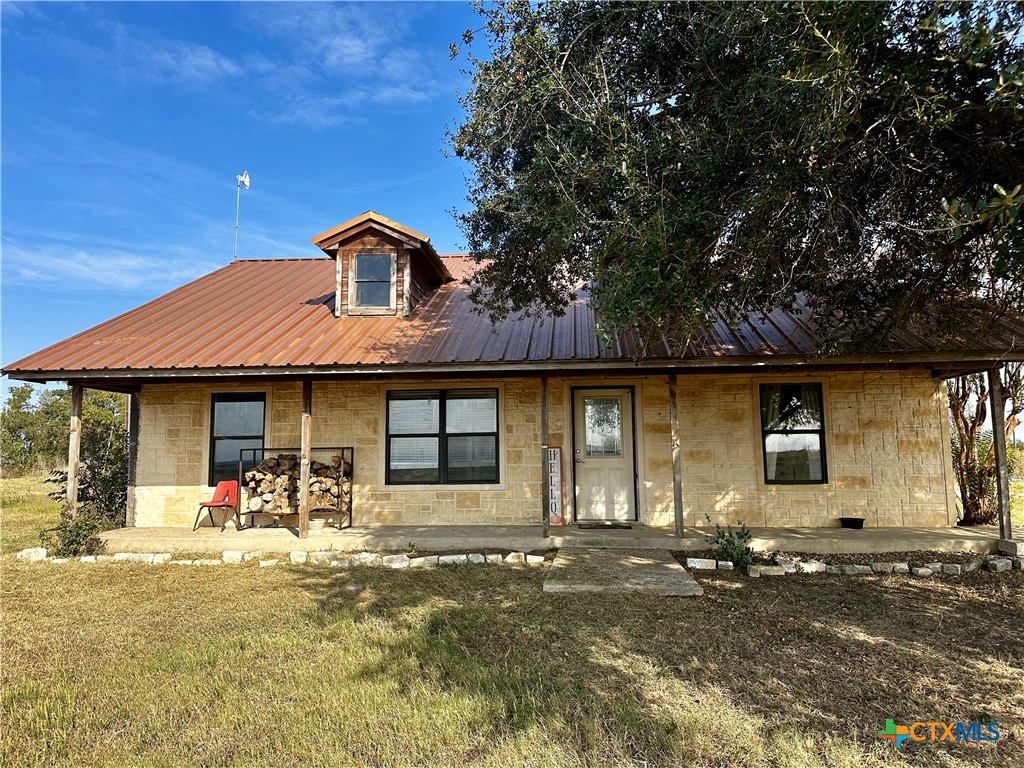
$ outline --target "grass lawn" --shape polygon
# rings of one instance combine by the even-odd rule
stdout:
[[[58,504],[47,497],[46,492],[54,487],[43,483],[47,475],[43,473],[24,477],[0,478],[0,554],[9,554],[25,548],[40,546],[39,532],[43,529],[55,526],[58,521]]]
[[[1016,483],[1011,483],[1010,489],[1011,493],[1011,517],[1014,526],[1020,526],[1024,527],[1024,482],[1018,482]]]
[[[748,579],[732,573],[700,578],[707,595],[698,599],[543,594],[541,569],[474,566],[415,571],[238,566],[207,567],[17,564],[9,552],[21,542],[33,543],[42,508],[28,488],[8,494],[5,486],[2,598],[3,645],[0,764],[24,766],[354,766],[586,766],[1024,766],[1024,579],[1020,574],[924,580],[900,577]],[[1002,723],[1003,740],[987,747],[946,742],[907,743],[897,752],[876,735],[889,717],[900,723],[972,719],[981,713]]]

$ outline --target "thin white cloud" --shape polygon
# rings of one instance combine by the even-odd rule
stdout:
[[[252,39],[251,53],[234,58],[210,44],[165,36],[156,31],[119,21],[85,6],[79,20],[90,34],[71,36],[55,24],[26,34],[35,34],[37,46],[70,57],[92,69],[111,73],[123,82],[189,89],[238,104],[240,113],[268,123],[324,129],[365,121],[366,106],[398,110],[414,109],[454,90],[456,75],[444,50],[425,54],[414,23],[422,11],[413,4],[249,3],[237,6],[238,20]]]
[[[222,265],[194,253],[186,253],[180,249],[172,256],[165,251],[147,254],[127,251],[116,248],[87,250],[67,248],[61,243],[44,244],[28,248],[5,242],[3,250],[3,279],[6,284],[30,284],[37,287],[72,287],[76,290],[135,291],[145,287],[149,293],[157,294],[200,276]]]
[[[244,69],[232,59],[217,52],[207,46],[181,41],[164,41],[158,40],[146,41],[132,40],[126,44],[118,57],[123,66],[134,71],[141,77],[159,81],[203,85],[241,75]]]
[[[323,128],[363,121],[367,105],[399,110],[420,106],[442,94],[450,93],[454,86],[445,50],[432,59],[418,49],[414,23],[421,10],[410,4],[375,5],[311,3],[253,4],[242,6],[241,14],[257,34],[283,49],[272,69],[264,60],[255,64],[267,76],[266,86],[282,98],[281,103],[251,108],[250,117],[277,124],[294,124]],[[300,76],[281,78],[281,71],[293,70]]]

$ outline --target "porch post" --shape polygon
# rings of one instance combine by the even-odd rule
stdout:
[[[999,521],[1000,539],[1008,541],[1012,540],[1012,526],[1010,517],[1009,478],[1005,436],[1005,404],[999,367],[988,370],[988,377],[992,423],[993,444],[995,460],[997,508]]]
[[[136,488],[140,416],[139,395],[135,393],[127,394],[128,466],[128,479],[126,521],[126,527],[134,527],[136,523]]]
[[[83,387],[76,383],[71,385],[71,406],[69,440],[67,491],[67,505],[73,518],[76,513],[78,500],[78,478],[80,466],[80,449],[81,443]]]
[[[675,534],[678,538],[682,538],[684,534],[683,517],[683,507],[681,477],[681,465],[678,408],[677,395],[677,377],[676,373],[670,373],[668,382],[669,388],[669,406],[671,441],[673,481],[673,502],[675,529]]]
[[[310,465],[311,437],[312,382],[306,379],[302,384],[302,413],[301,417],[300,454],[299,523],[299,538],[308,538]]]
[[[547,539],[550,535],[550,521],[549,517],[550,503],[547,453],[549,445],[548,408],[548,381],[547,376],[540,376],[541,390],[541,429],[542,451],[541,456],[542,478],[542,513],[543,537]]]

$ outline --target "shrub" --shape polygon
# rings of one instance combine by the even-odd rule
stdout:
[[[720,524],[715,524],[715,533],[705,538],[706,542],[715,548],[716,558],[722,561],[729,561],[738,567],[753,563],[752,550],[748,543],[753,536],[745,524],[741,523],[738,529],[734,530],[732,526],[728,524],[724,530]],[[706,516],[709,523],[711,517]]]
[[[48,549],[48,554],[59,557],[69,557],[100,554],[103,550],[103,543],[97,534],[102,531],[116,527],[95,516],[95,512],[89,507],[81,508],[73,517],[66,505],[61,512],[61,519],[56,528],[41,532],[40,537],[41,545]]]
[[[41,533],[41,543],[53,554],[64,557],[98,553],[102,548],[102,542],[96,533],[124,526],[126,518],[128,475],[127,432],[121,425],[112,425],[104,432],[83,433],[82,456],[79,472],[78,510],[73,516],[67,506],[62,509],[60,522],[56,528]],[[53,471],[46,482],[56,487],[49,495],[56,501],[65,501],[67,492],[68,471]]]

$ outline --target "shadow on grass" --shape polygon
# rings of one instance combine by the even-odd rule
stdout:
[[[790,733],[837,737],[865,752],[878,748],[877,732],[888,718],[907,723],[919,720],[967,720],[983,710],[1004,723],[1022,722],[1024,708],[1019,693],[1024,667],[1024,646],[1020,633],[1024,577],[973,574],[960,580],[919,581],[898,577],[835,578],[806,576],[756,581],[731,573],[701,577],[705,598],[668,598],[640,595],[544,594],[540,570],[462,566],[416,571],[303,569],[299,581],[316,598],[321,622],[387,622],[395,631],[365,635],[379,653],[357,673],[407,686],[427,681],[441,691],[483,702],[488,715],[478,723],[497,742],[539,726],[586,761],[625,759],[656,764],[687,757],[711,764],[755,763],[773,739]],[[900,752],[903,759],[928,765],[943,751],[952,764],[1022,764],[1021,740],[1011,734],[997,750],[917,743]],[[356,582],[366,589],[353,595]]]

